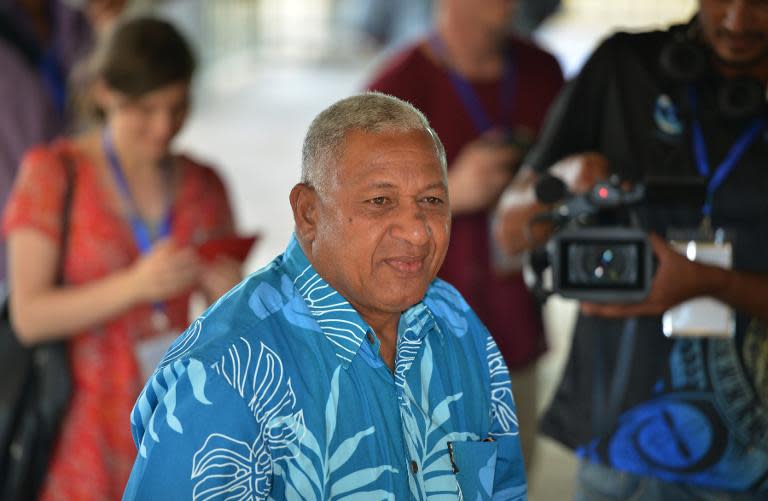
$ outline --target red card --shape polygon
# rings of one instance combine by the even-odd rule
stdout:
[[[205,242],[197,247],[198,254],[206,261],[214,261],[217,257],[222,256],[229,257],[241,262],[245,261],[251,249],[259,238],[259,234],[245,237],[235,236],[212,239]]]

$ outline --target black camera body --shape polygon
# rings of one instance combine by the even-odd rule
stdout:
[[[653,254],[647,234],[640,229],[609,226],[611,227],[598,227],[569,228],[559,232],[548,242],[546,249],[552,270],[553,292],[565,297],[584,301],[597,302],[625,303],[642,301],[649,293],[653,277]]]
[[[536,186],[537,199],[548,204],[565,199],[553,209],[534,218],[532,224],[547,222],[554,225],[555,233],[544,247],[533,250],[530,256],[530,268],[534,274],[533,283],[529,283],[535,295],[542,300],[554,293],[567,298],[600,303],[627,303],[643,301],[650,291],[654,270],[654,257],[647,233],[638,228],[633,216],[632,207],[645,199],[645,187],[640,184],[626,190],[617,178],[597,183],[587,194],[576,196],[569,195],[562,181],[551,176],[544,176]],[[550,267],[553,275],[551,289],[544,288],[543,274]]]

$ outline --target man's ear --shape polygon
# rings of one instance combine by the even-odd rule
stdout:
[[[318,205],[320,202],[318,194],[313,187],[303,183],[299,183],[293,187],[290,193],[290,203],[292,208],[296,231],[297,239],[302,243],[310,244],[314,241],[317,229],[317,219]]]

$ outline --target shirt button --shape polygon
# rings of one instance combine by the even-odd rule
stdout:
[[[417,474],[419,469],[418,464],[415,460],[411,460],[410,465],[411,470],[414,475]]]
[[[369,344],[374,345],[375,343],[375,339],[372,333],[369,331],[368,333],[367,331],[366,337],[369,343]]]

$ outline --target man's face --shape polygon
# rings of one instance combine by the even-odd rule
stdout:
[[[490,32],[504,32],[510,24],[517,8],[517,0],[446,0],[454,3],[454,7],[464,22],[477,24]]]
[[[422,300],[426,290],[441,266],[448,246],[450,227],[450,213],[446,182],[431,137],[424,131],[372,133],[353,131],[348,134],[335,170],[317,196],[315,238],[310,247],[312,263],[321,275],[353,305],[370,324],[371,319],[396,315]]]
[[[699,20],[706,40],[712,48],[718,59],[727,65],[738,67],[748,67],[762,61],[768,53],[768,0],[700,0]]]

